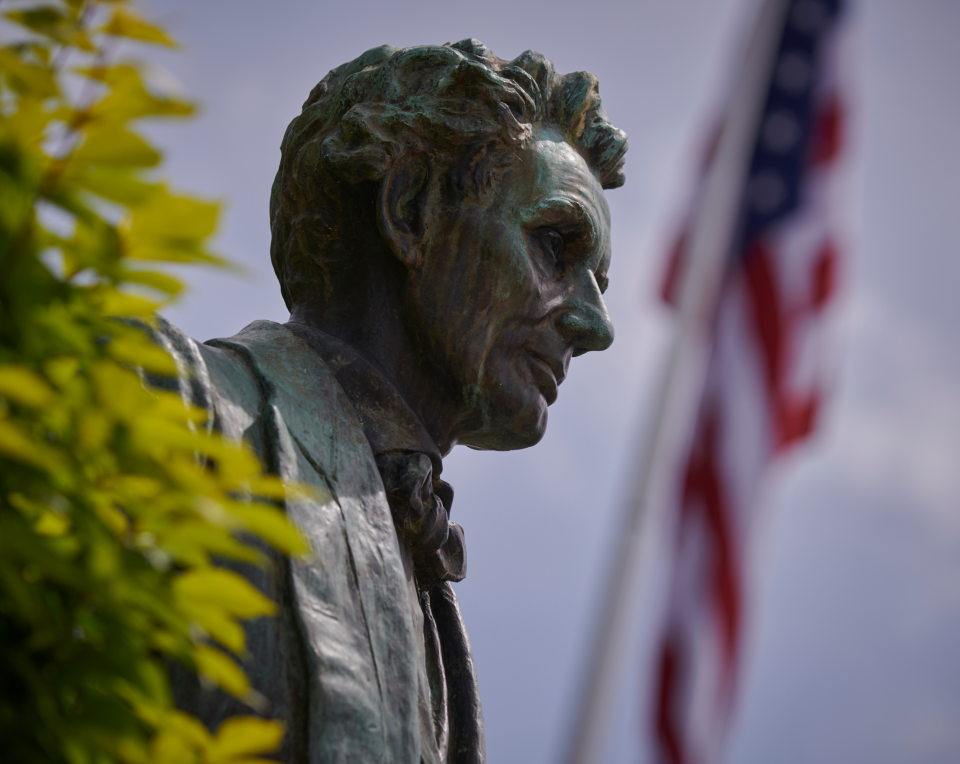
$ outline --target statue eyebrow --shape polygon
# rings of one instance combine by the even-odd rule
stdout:
[[[572,199],[555,197],[544,200],[523,212],[522,217],[523,224],[529,226],[556,226],[563,232],[570,231],[574,232],[581,238],[592,244],[598,240],[598,226],[593,215],[589,211],[581,202]]]

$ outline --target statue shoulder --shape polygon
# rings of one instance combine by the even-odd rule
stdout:
[[[286,326],[270,321],[255,321],[233,337],[209,341],[207,345],[242,358],[254,375],[264,404],[270,409],[264,415],[286,429],[315,466],[328,475],[344,473],[336,464],[343,459],[362,462],[373,471],[379,481],[370,449],[349,399],[320,355]],[[368,477],[360,483],[369,483]]]
[[[186,402],[211,412],[218,428],[227,438],[251,438],[253,423],[264,414],[266,408],[275,409],[305,445],[318,439],[327,440],[317,427],[320,423],[343,418],[343,407],[349,405],[341,389],[321,357],[302,340],[281,324],[265,320],[255,321],[233,336],[197,342],[159,315],[151,330],[156,342],[170,354],[177,367],[177,379],[149,379],[153,386],[178,390]]]
[[[215,427],[227,438],[237,440],[244,438],[262,405],[262,391],[251,368],[239,355],[195,341],[159,314],[151,327],[145,327],[155,342],[171,356],[177,369],[176,377],[159,377],[148,375],[147,380],[151,386],[178,392],[186,403],[208,412],[207,426],[211,429]]]

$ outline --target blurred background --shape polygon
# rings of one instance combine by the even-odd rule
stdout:
[[[244,273],[189,273],[192,292],[166,315],[198,340],[231,335],[254,319],[287,320],[269,259],[268,199],[284,130],[313,86],[328,70],[381,43],[403,46],[478,38],[504,59],[533,47],[553,59],[560,73],[586,69],[598,75],[607,114],[630,135],[626,187],[609,192],[615,249],[608,303],[618,334],[611,350],[574,360],[542,443],[529,451],[499,454],[454,449],[443,474],[457,489],[453,513],[469,537],[469,577],[456,588],[474,647],[486,720],[489,762],[557,763],[564,749],[619,518],[670,336],[670,318],[655,297],[662,264],[707,123],[741,35],[749,0],[643,0],[439,2],[148,0],[143,8],[185,44],[184,52],[152,54],[156,62],[203,106],[201,118],[185,126],[150,130],[166,150],[171,182],[227,201],[218,250],[242,266]],[[960,340],[956,335],[960,281],[960,146],[960,3],[955,0],[864,0],[857,6],[859,132],[856,138],[858,252],[846,282],[842,321],[844,349],[829,413],[818,436],[782,464],[772,488],[745,685],[728,759],[731,764],[943,764],[960,761]],[[656,610],[657,548],[654,536],[608,762],[649,762],[644,705],[650,681],[644,663]]]

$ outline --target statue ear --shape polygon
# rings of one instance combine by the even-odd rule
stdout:
[[[410,152],[392,162],[381,180],[378,215],[380,231],[396,256],[409,268],[417,268],[420,260],[419,244],[423,236],[425,206],[429,176],[429,165],[425,155]]]

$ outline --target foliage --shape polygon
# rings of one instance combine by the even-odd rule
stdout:
[[[274,606],[242,577],[211,564],[212,556],[257,562],[261,555],[249,542],[258,537],[286,553],[301,552],[303,543],[274,503],[285,490],[276,479],[264,475],[251,451],[205,433],[202,415],[172,393],[149,391],[140,373],[173,374],[172,360],[120,316],[150,321],[154,311],[182,289],[157,263],[219,263],[206,247],[219,215],[217,205],[174,193],[153,174],[162,156],[133,126],[143,118],[188,116],[194,106],[150,87],[143,63],[114,59],[118,47],[145,43],[174,47],[167,33],[118,0],[16,3],[3,16],[22,31],[18,42],[0,47],[0,730],[4,761],[91,764],[103,762],[251,762],[280,745],[282,725],[251,716],[229,719],[213,737],[198,721],[172,708],[166,660],[178,660],[255,708],[258,702],[236,658],[245,654],[242,620],[272,614]]]

